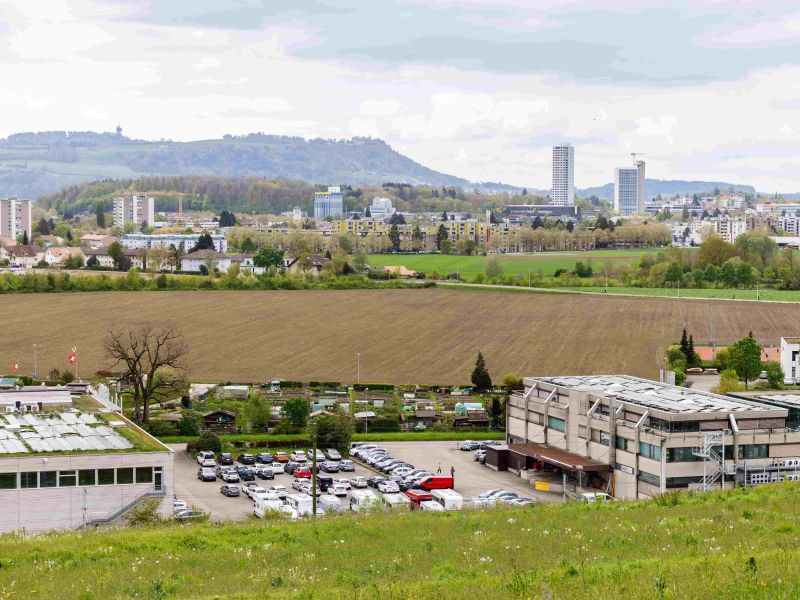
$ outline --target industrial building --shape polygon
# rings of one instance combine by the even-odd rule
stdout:
[[[788,426],[789,412],[788,407],[753,399],[736,398],[683,388],[630,376],[606,376],[529,377],[524,379],[524,390],[510,395],[507,413],[508,468],[527,478],[540,489],[567,485],[569,489],[592,488],[609,490],[617,497],[630,499],[652,497],[672,489],[694,489],[705,490],[736,485],[751,485],[800,475],[800,432]]]
[[[344,204],[343,195],[339,186],[329,186],[327,192],[315,192],[313,207],[315,219],[325,220],[328,217],[334,217],[344,215]]]
[[[161,498],[160,512],[164,516],[171,515],[173,492],[173,451],[120,415],[109,411],[83,412],[59,402],[57,408],[19,410],[6,405],[0,419],[0,533],[17,532],[28,533],[114,523],[146,497]],[[22,392],[6,392],[1,398]]]

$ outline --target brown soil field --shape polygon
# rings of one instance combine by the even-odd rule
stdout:
[[[679,339],[684,323],[699,345],[707,343],[728,344],[752,331],[762,344],[777,345],[781,336],[800,333],[800,305],[696,300],[421,289],[353,291],[252,291],[121,292],[12,295],[0,296],[3,330],[0,340],[0,372],[10,373],[14,362],[19,361],[22,374],[33,371],[33,343],[37,343],[40,375],[55,367],[65,370],[71,346],[78,346],[80,376],[108,366],[101,343],[108,328],[145,323],[177,324],[189,344],[190,377],[196,381],[262,382],[270,378],[353,382],[356,378],[356,352],[361,354],[361,382],[468,384],[478,349],[484,353],[493,378],[500,379],[504,374],[539,375],[621,373],[657,378],[666,345]]]

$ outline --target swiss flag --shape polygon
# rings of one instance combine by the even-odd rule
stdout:
[[[76,364],[77,362],[77,348],[73,346],[72,351],[72,352],[69,356],[69,364]]]

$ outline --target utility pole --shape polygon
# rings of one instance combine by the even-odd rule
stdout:
[[[32,379],[35,380],[37,379],[37,344],[33,343],[34,353],[34,367],[32,375]]]
[[[360,352],[358,352],[357,355],[357,384],[361,383],[360,382]]]
[[[312,426],[312,483],[311,487],[312,495],[312,518],[315,519],[317,510],[317,497],[316,493],[317,489],[317,424],[315,420]]]

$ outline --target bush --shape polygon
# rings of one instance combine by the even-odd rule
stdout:
[[[177,435],[178,429],[174,423],[160,420],[151,420],[147,425],[146,430],[152,435],[156,437]]]
[[[196,443],[197,448],[200,450],[208,450],[216,453],[221,451],[222,445],[219,437],[214,432],[204,432],[199,437]]]
[[[155,525],[160,524],[163,520],[158,511],[162,499],[156,498],[146,498],[137,506],[130,510],[125,518],[126,525],[134,526]]]
[[[177,424],[177,428],[181,435],[199,435],[203,422],[201,414],[196,411],[191,410],[187,410],[183,412],[180,422]]]
[[[775,389],[779,389],[783,386],[784,378],[784,374],[779,363],[775,361],[766,361],[764,364],[764,368],[766,372],[769,387]]]
[[[720,394],[725,394],[729,392],[744,390],[744,385],[739,381],[739,377],[736,371],[732,369],[726,369],[720,373],[720,382],[715,391]]]

